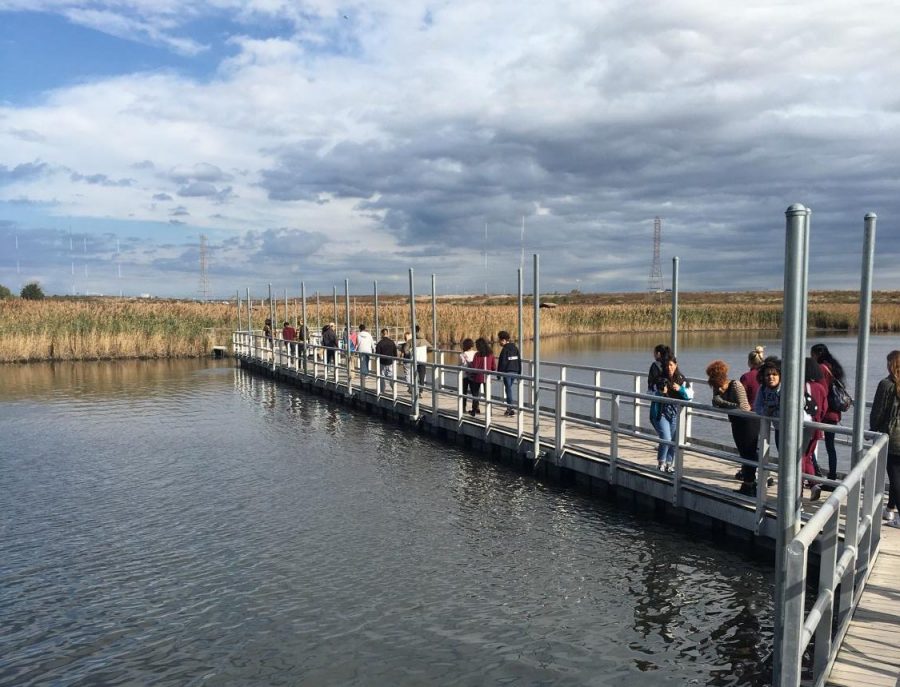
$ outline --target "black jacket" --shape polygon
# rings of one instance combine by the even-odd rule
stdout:
[[[375,350],[376,354],[384,358],[394,358],[398,357],[398,349],[396,344],[393,340],[386,336],[384,336],[376,343]]]
[[[497,367],[497,372],[518,373],[522,371],[520,354],[519,350],[515,344],[511,342],[507,342],[502,348],[499,357]]]
[[[337,336],[335,332],[330,326],[324,329],[322,335],[321,344],[326,347],[331,348],[338,348],[338,341]]]

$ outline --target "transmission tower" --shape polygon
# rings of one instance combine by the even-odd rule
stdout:
[[[663,281],[662,277],[660,256],[661,238],[661,227],[662,223],[660,217],[655,217],[654,222],[653,257],[648,282],[648,291],[658,293],[663,293]]]
[[[207,237],[201,233],[200,238],[200,248],[199,257],[200,271],[199,290],[203,300],[207,302],[209,293],[209,282],[207,268]]]

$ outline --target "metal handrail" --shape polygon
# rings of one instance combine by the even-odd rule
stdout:
[[[879,552],[881,519],[880,514],[887,454],[888,435],[879,435],[871,447],[865,450],[857,464],[815,514],[803,526],[787,547],[786,564],[787,594],[783,603],[784,629],[781,646],[783,662],[782,686],[791,687],[800,686],[802,656],[810,641],[815,637],[812,671],[812,684],[818,687],[825,684],[851,620],[853,610],[857,604]],[[809,612],[804,614],[808,553],[814,541],[821,536],[818,595]],[[862,505],[857,516],[859,527],[845,529],[845,533],[855,529],[855,537],[850,541],[839,539],[839,511],[854,495]],[[849,582],[851,586],[849,595],[850,607],[840,607],[844,595],[836,596],[836,588]],[[837,628],[831,632],[836,610],[838,618]]]

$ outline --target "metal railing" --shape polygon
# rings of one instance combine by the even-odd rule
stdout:
[[[825,502],[788,545],[785,559],[787,585],[783,605],[784,631],[781,639],[782,671],[780,685],[793,687],[801,684],[803,654],[810,642],[814,642],[811,670],[811,682],[817,687],[825,684],[879,551],[881,532],[881,511],[886,467],[888,436],[867,432],[878,439],[863,454],[856,465]],[[804,611],[809,551],[817,537],[820,541],[818,591],[809,612]],[[845,536],[842,540],[838,533],[841,507],[846,505]]]

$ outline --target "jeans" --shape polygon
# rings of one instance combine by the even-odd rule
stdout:
[[[366,353],[359,353],[359,361],[360,371],[361,375],[369,375],[369,360],[370,354]]]
[[[506,403],[511,407],[508,409],[512,410],[515,403],[514,392],[515,378],[508,376],[502,377],[505,393]]]
[[[477,408],[477,399],[479,392],[479,384],[473,380],[465,376],[464,375],[462,382],[463,399],[462,404],[463,412],[465,412],[468,398],[471,397],[472,399],[473,408]]]
[[[889,489],[888,508],[895,509],[900,505],[900,454],[893,454],[889,453],[887,457],[887,474],[889,481]]]
[[[650,420],[660,439],[668,441],[674,441],[677,436],[679,416],[677,415],[669,419],[665,414],[661,414],[656,420]],[[659,464],[672,465],[675,457],[675,446],[659,443],[657,453],[657,460]]]

